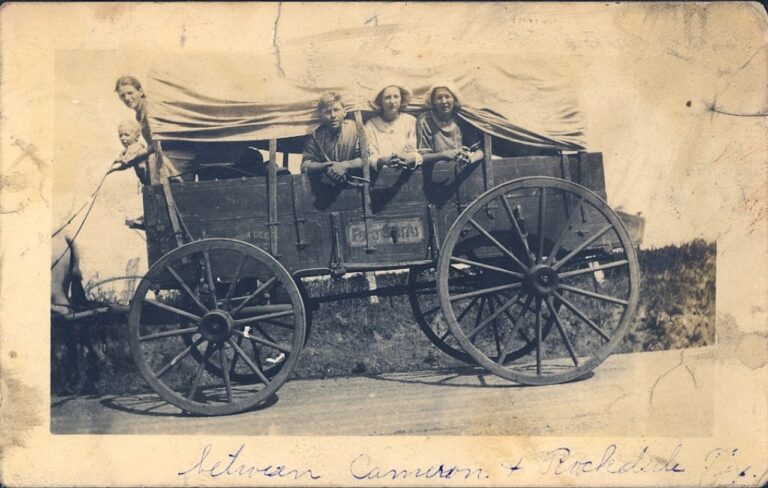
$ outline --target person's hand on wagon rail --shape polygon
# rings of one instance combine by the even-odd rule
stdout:
[[[318,101],[317,108],[320,125],[309,134],[305,140],[301,167],[302,171],[324,171],[333,182],[340,183],[345,180],[348,172],[363,167],[356,124],[352,121],[346,119],[346,113],[341,95],[332,91],[323,94]]]
[[[388,166],[403,170],[415,171],[423,162],[423,157],[418,153],[411,152],[409,153],[405,153],[401,155],[393,154],[388,159],[380,158],[378,166]]]
[[[461,164],[474,164],[484,159],[484,154],[480,147],[480,137],[477,130],[460,119],[456,113],[460,106],[460,96],[455,86],[449,82],[441,82],[432,86],[427,92],[424,99],[424,103],[430,110],[420,115],[417,121],[417,131],[418,147],[423,156],[425,163],[432,163],[440,161],[455,161]]]
[[[411,95],[410,90],[399,84],[390,83],[384,85],[377,92],[369,104],[377,110],[377,115],[368,120],[365,125],[371,157],[371,163],[377,169],[383,166],[389,166],[401,169],[414,169],[422,163],[423,158],[416,148],[415,118],[407,113],[403,113],[403,109],[408,105]]]

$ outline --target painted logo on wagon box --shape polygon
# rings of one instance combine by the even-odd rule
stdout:
[[[375,222],[371,223],[371,244],[375,245],[398,244],[411,244],[420,242],[424,240],[423,223],[418,219],[401,220],[384,222]],[[365,226],[363,222],[351,223],[347,228],[347,238],[348,242],[351,247],[364,247],[366,243],[366,239]]]

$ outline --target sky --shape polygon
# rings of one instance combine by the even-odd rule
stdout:
[[[222,7],[205,19],[203,6],[187,6],[174,16],[174,28],[181,26],[178,36],[164,36],[169,40],[150,47],[137,35],[134,42],[112,43],[108,49],[63,49],[56,52],[54,134],[55,148],[53,225],[55,229],[86,200],[122,148],[117,137],[117,124],[134,115],[116,97],[113,84],[120,75],[131,74],[145,81],[149,71],[163,56],[193,52],[226,51],[228,55],[296,49],[312,52],[312,37],[339,36],[361,27],[380,30],[387,41],[374,55],[402,57],[404,64],[425,55],[448,57],[454,50],[519,54],[520,63],[512,68],[517,72],[555,67],[570,70],[586,125],[587,148],[604,154],[608,201],[611,206],[646,217],[645,247],[657,247],[702,238],[714,240],[729,227],[718,216],[723,205],[734,208],[760,185],[733,175],[734,166],[754,167],[765,153],[765,127],[752,118],[720,114],[765,112],[768,105],[764,83],[768,69],[765,41],[752,30],[731,28],[737,20],[747,26],[761,23],[749,7],[724,15],[717,4],[608,5],[590,4],[565,10],[554,4],[443,5],[437,22],[434,7],[410,4],[322,6],[285,3]],[[146,251],[143,233],[126,228],[122,221],[142,215],[140,190],[133,172],[110,174],[77,241],[82,251],[85,279],[97,280],[123,275],[128,259],[140,257],[140,270],[146,269]],[[141,33],[141,17],[159,6],[141,5],[92,10],[98,20]],[[280,68],[312,76],[312,62]],[[388,34],[390,26],[405,26],[407,34]]]

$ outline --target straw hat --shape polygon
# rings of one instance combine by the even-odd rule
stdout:
[[[432,85],[427,91],[424,96],[424,105],[429,108],[433,108],[432,101],[433,94],[436,89],[440,88],[444,88],[449,90],[452,94],[454,98],[455,102],[455,107],[458,108],[462,105],[460,101],[462,97],[458,89],[453,82],[446,81],[442,81]]]
[[[397,82],[391,82],[385,84],[379,85],[379,88],[374,92],[374,96],[369,102],[371,106],[377,111],[381,111],[381,107],[378,101],[378,99],[382,92],[387,88],[394,86],[400,89],[401,95],[401,108],[403,108],[409,104],[412,95],[411,90],[406,87],[402,84]]]

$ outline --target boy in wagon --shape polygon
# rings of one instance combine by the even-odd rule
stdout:
[[[320,121],[320,125],[307,136],[304,144],[301,171],[310,171],[325,170],[330,179],[339,183],[350,170],[362,168],[362,161],[360,153],[360,146],[357,129],[355,122],[345,119],[346,114],[341,95],[334,91],[330,91],[323,94],[317,102],[317,109]]]

